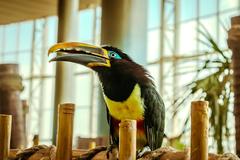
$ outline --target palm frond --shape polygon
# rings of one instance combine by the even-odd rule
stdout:
[[[203,61],[203,65],[197,70],[197,75],[195,80],[184,87],[188,87],[190,92],[182,97],[179,98],[174,101],[175,109],[173,112],[173,116],[179,113],[185,103],[192,97],[197,94],[200,94],[200,96],[204,96],[205,100],[209,101],[210,113],[210,120],[209,118],[210,126],[210,130],[216,143],[218,153],[223,153],[224,149],[223,144],[223,138],[228,139],[230,134],[228,123],[229,106],[232,90],[232,83],[231,76],[232,78],[232,73],[230,65],[231,62],[229,54],[230,52],[221,49],[212,37],[211,35],[203,25],[201,25],[201,29],[197,30],[204,39],[199,40],[202,44],[206,45],[213,54],[215,56],[210,56]],[[188,117],[183,125],[187,125]],[[182,133],[182,134],[186,133],[184,128]]]

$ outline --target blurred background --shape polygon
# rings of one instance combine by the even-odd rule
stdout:
[[[14,63],[19,64],[19,73],[22,77],[24,87],[20,95],[21,99],[27,100],[30,109],[26,114],[26,121],[25,125],[26,131],[27,146],[31,146],[34,135],[39,135],[39,142],[45,144],[51,144],[55,133],[54,115],[57,102],[71,102],[76,104],[74,127],[74,146],[78,147],[78,138],[92,138],[108,136],[108,128],[105,113],[105,109],[99,89],[99,85],[97,77],[93,72],[84,67],[72,64],[64,68],[62,72],[58,70],[56,64],[48,62],[47,52],[50,46],[60,41],[77,41],[100,45],[106,44],[118,47],[128,54],[136,61],[146,67],[153,77],[158,91],[164,99],[166,110],[166,134],[169,138],[165,140],[164,145],[171,145],[181,150],[190,144],[190,129],[189,118],[191,101],[198,99],[213,99],[210,103],[210,124],[209,141],[210,151],[217,152],[235,151],[235,130],[233,110],[233,96],[231,86],[231,80],[223,78],[231,76],[230,61],[231,55],[227,45],[227,31],[230,27],[230,18],[240,14],[240,0],[234,0],[121,0],[112,1],[108,0],[64,0],[60,3],[55,0],[0,0],[0,64]],[[61,86],[59,78],[74,87],[64,90],[55,88]],[[56,92],[65,92],[65,98],[56,100]],[[58,32],[64,32],[70,35],[58,40]],[[63,20],[56,15],[61,13]],[[65,29],[57,26],[63,25]],[[211,82],[211,78],[216,79]]]

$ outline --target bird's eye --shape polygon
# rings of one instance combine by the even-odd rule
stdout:
[[[116,57],[117,54],[113,52],[111,53],[110,54],[111,57]]]
[[[109,56],[110,57],[116,59],[122,59],[116,52],[110,51]]]

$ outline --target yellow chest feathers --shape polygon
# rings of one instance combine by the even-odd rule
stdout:
[[[110,99],[105,95],[104,94],[104,98],[111,116],[119,120],[126,119],[134,119],[139,120],[143,119],[144,107],[143,103],[144,103],[142,98],[141,97],[141,90],[139,85],[137,84],[136,83],[132,92],[128,98],[127,100],[121,102],[117,102]]]

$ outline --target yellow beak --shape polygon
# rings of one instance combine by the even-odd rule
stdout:
[[[50,57],[50,61],[66,61],[81,64],[91,68],[96,66],[100,66],[111,67],[110,62],[108,54],[108,51],[103,48],[96,46],[84,43],[74,42],[64,42],[62,43],[58,43],[54,45],[50,48],[48,52],[48,56]]]

